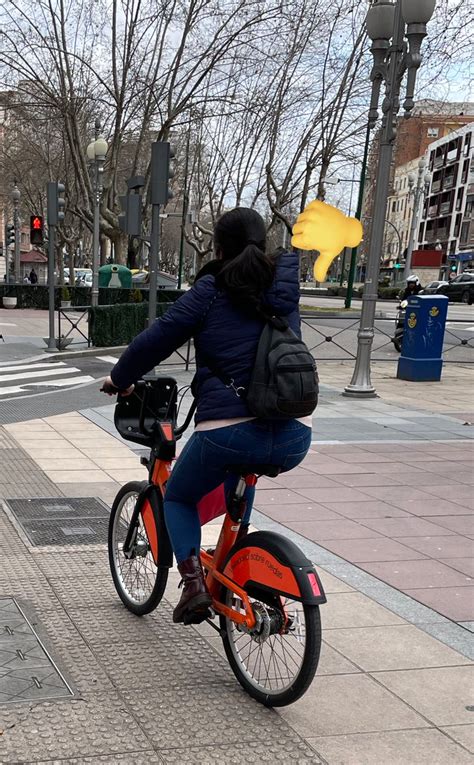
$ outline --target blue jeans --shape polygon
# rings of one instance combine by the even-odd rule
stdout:
[[[199,551],[201,539],[201,528],[196,505],[201,498],[224,482],[226,493],[235,491],[239,476],[229,474],[225,469],[229,465],[243,463],[251,465],[266,463],[280,466],[283,473],[295,467],[305,458],[311,443],[311,429],[296,420],[278,421],[253,420],[242,423],[208,431],[195,432],[185,446],[173,470],[167,485],[164,500],[164,514],[173,549],[178,563]],[[256,489],[248,486],[246,493],[247,511],[242,523],[248,523]]]

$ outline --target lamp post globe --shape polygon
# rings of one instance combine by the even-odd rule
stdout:
[[[98,160],[104,161],[108,150],[108,145],[105,139],[100,135],[93,143],[94,158]]]
[[[402,15],[406,24],[427,24],[433,15],[436,3],[436,0],[401,0]]]
[[[90,161],[94,161],[95,159],[95,150],[94,146],[96,141],[92,141],[88,144],[86,152],[87,156],[87,157]]]
[[[367,32],[372,41],[377,40],[388,40],[392,37],[393,33],[395,5],[391,0],[378,0],[372,4],[367,13],[366,22]]]
[[[11,198],[14,204],[18,204],[19,200],[20,200],[21,196],[20,190],[18,188],[15,183],[11,193]]]
[[[408,185],[411,190],[415,184],[416,178],[415,174],[413,172],[409,172],[407,177],[408,181]]]

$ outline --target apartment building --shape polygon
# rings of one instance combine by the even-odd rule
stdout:
[[[395,182],[403,182],[409,170],[405,172],[405,168],[427,152],[428,148],[433,141],[442,141],[453,132],[474,122],[474,103],[466,102],[449,103],[426,99],[417,102],[410,119],[399,117],[397,121],[397,134],[395,139],[389,192],[391,205],[387,211],[387,217],[391,221],[393,197],[404,196],[399,185],[395,190]],[[362,215],[366,235],[359,252],[363,259],[367,256],[370,237],[370,227],[375,191],[375,181],[378,162],[379,139],[380,133],[377,129],[370,149],[367,174],[365,185]],[[392,259],[395,245],[394,232],[386,231],[385,243],[391,246],[391,251],[381,253],[384,262]],[[402,204],[410,205],[408,200]],[[409,209],[405,218],[408,219]]]
[[[409,182],[410,173],[417,178],[419,157],[417,157],[396,168],[394,173],[393,190],[388,200],[387,213],[384,242],[384,256],[383,265],[387,267],[393,267],[398,260],[404,260],[409,241],[410,230],[414,209],[414,194]]]
[[[474,124],[469,124],[430,144],[427,151],[428,168],[432,174],[431,187],[422,207],[418,231],[418,250],[438,250],[441,254],[440,273],[446,275],[451,265],[455,264],[459,273],[468,266],[474,266]]]

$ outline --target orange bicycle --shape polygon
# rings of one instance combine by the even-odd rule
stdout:
[[[274,532],[256,531],[236,541],[245,506],[244,494],[247,485],[256,485],[259,475],[276,476],[281,470],[275,465],[229,465],[228,470],[240,477],[234,495],[227,499],[224,518],[216,549],[211,553],[201,548],[201,561],[213,602],[208,621],[221,636],[229,663],[237,679],[250,695],[267,706],[281,706],[289,704],[301,697],[313,680],[318,665],[321,643],[321,628],[319,607],[326,599],[319,577],[312,564],[293,542]],[[122,437],[150,448],[150,457],[141,460],[149,468],[149,480],[128,482],[117,494],[111,510],[108,542],[110,567],[116,589],[125,606],[140,617],[156,608],[164,593],[173,556],[163,514],[163,498],[176,450],[176,443],[190,424],[195,408],[193,404],[182,426],[177,427],[179,390],[176,381],[168,376],[139,381],[132,395],[118,398],[115,410],[115,425]]]

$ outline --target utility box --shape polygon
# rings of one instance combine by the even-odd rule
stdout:
[[[131,288],[132,284],[132,274],[130,269],[122,265],[113,264],[111,265],[105,265],[99,268],[99,287],[108,288]]]
[[[419,295],[409,297],[405,315],[405,322],[401,355],[398,363],[397,378],[412,381],[437,381],[441,380],[442,362],[442,354],[448,305],[448,298],[443,295]]]

